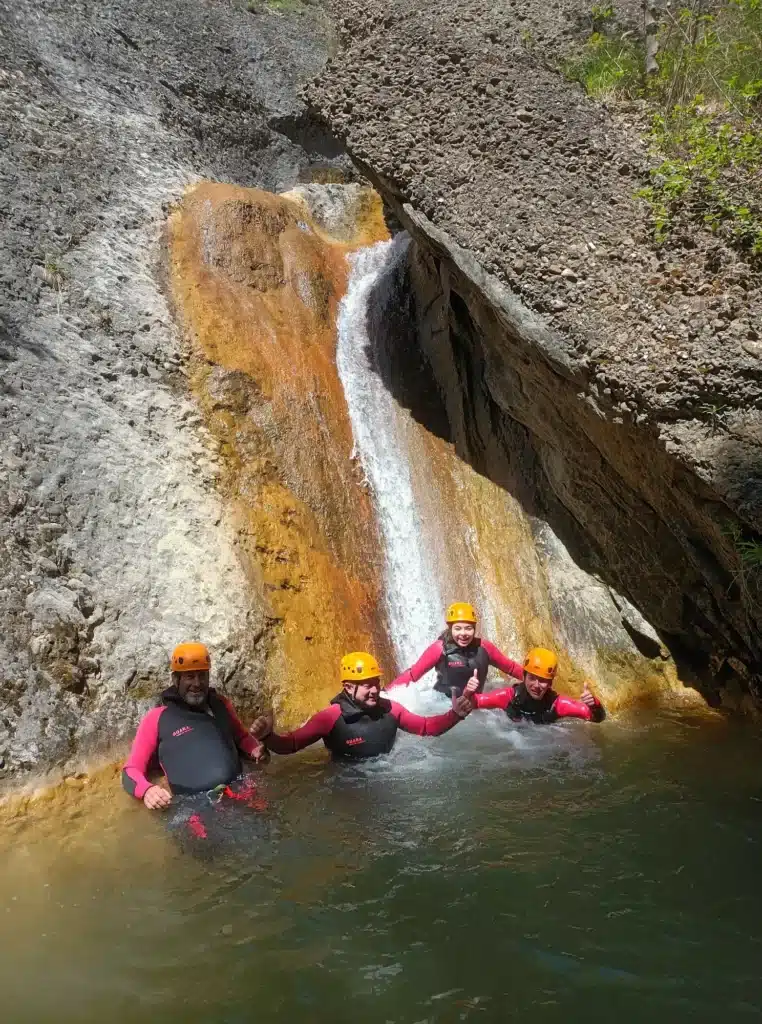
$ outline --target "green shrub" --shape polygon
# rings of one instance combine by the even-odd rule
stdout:
[[[705,15],[687,7],[675,11],[666,8],[659,33],[658,72],[646,77],[644,40],[617,29],[613,7],[593,7],[590,16],[592,32],[577,56],[566,65],[566,73],[595,97],[641,99],[652,112],[650,139],[653,152],[661,162],[651,171],[651,182],[637,194],[650,205],[655,241],[665,242],[678,216],[688,217],[724,237],[754,262],[762,257],[762,0],[727,0]]]
[[[605,34],[601,32],[594,32],[590,37],[583,51],[574,59],[568,62],[565,69],[567,76],[581,83],[589,95],[600,99],[616,94],[634,97],[640,94],[642,87],[642,56],[640,48],[629,39]]]
[[[651,138],[655,152],[669,155],[651,171],[651,184],[638,192],[651,206],[656,242],[665,241],[677,212],[685,212],[692,220],[701,222],[755,260],[762,257],[762,199],[758,182],[762,168],[762,135],[751,119],[744,118],[731,121],[709,112],[695,101],[690,107],[675,106],[668,114],[654,114]]]

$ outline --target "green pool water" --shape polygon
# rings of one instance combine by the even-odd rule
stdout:
[[[517,728],[495,713],[481,713],[433,742],[403,736],[392,756],[361,767],[334,767],[320,750],[279,760],[259,776],[267,811],[230,816],[222,834],[203,850],[115,789],[108,816],[91,815],[86,804],[58,830],[22,832],[5,852],[0,881],[0,986],[3,1019],[12,1022],[225,1022],[361,1022],[365,1024],[422,1024],[426,1022],[738,1022],[762,1018],[762,861],[762,786],[759,779],[760,737],[755,728],[682,711],[588,724]]]

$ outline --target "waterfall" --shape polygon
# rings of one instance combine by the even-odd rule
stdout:
[[[398,405],[385,386],[379,370],[384,356],[368,329],[369,311],[376,302],[387,308],[395,301],[396,269],[405,258],[410,237],[403,233],[388,242],[379,243],[352,254],[349,284],[338,315],[337,368],[347,402],[356,451],[373,495],[384,545],[386,607],[393,646],[400,666],[409,665],[441,630],[443,603],[435,573],[427,556],[427,548],[413,491],[409,447],[410,415]]]

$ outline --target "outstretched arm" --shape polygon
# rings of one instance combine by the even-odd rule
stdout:
[[[230,700],[226,697],[219,695],[227,711],[237,746],[242,753],[251,759],[257,761],[262,760],[267,753],[261,741],[249,733],[241,722]]]
[[[396,702],[391,701],[392,713],[397,720],[400,728],[404,731],[420,736],[436,736],[445,733],[460,721],[463,716],[458,714],[452,709],[443,714],[426,717],[414,714]]]
[[[384,688],[388,691],[396,686],[408,685],[412,682],[416,682],[436,665],[443,652],[442,640],[437,640],[425,650],[418,660],[409,668]]]
[[[490,664],[497,668],[504,673],[518,680],[522,680],[524,671],[523,666],[519,663],[509,658],[495,645],[488,640],[482,639],[481,644],[489,658]]]
[[[137,799],[142,800],[146,792],[153,786],[146,774],[158,747],[158,731],[159,719],[165,708],[161,706],[153,709],[146,714],[140,723],[127,761],[122,772],[122,783],[125,790]]]
[[[288,754],[296,752],[326,737],[331,731],[341,713],[339,705],[332,704],[314,715],[302,726],[296,730],[285,734],[279,734],[273,731],[262,737],[264,744],[270,751],[280,754]]]
[[[513,699],[515,691],[513,686],[482,693],[475,693],[472,698],[475,702],[477,708],[484,709],[507,709]]]
[[[578,718],[598,723],[605,719],[605,709],[599,700],[591,695],[586,685],[583,695],[583,699],[576,700],[565,696],[559,696],[553,706],[553,710],[559,718],[570,717]],[[592,700],[585,699],[586,692]]]

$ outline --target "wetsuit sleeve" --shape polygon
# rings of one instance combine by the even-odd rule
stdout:
[[[495,645],[488,640],[482,639],[481,644],[488,656],[491,665],[497,668],[504,673],[518,680],[523,680],[524,669],[522,665],[509,658]]]
[[[227,711],[237,747],[248,757],[254,757],[260,750],[261,741],[251,736],[242,723],[228,698],[219,695]]]
[[[340,706],[332,704],[314,715],[300,728],[289,733],[283,734],[271,733],[263,739],[264,744],[270,751],[280,754],[288,754],[296,752],[310,745],[327,736],[331,731],[341,713]]]
[[[589,707],[585,702],[564,696],[559,696],[553,705],[552,709],[559,718],[570,717],[579,718],[597,723],[602,721],[605,717],[605,709],[598,700],[593,707]]]
[[[425,650],[418,660],[409,668],[385,687],[387,691],[397,686],[407,685],[418,680],[435,666],[443,654],[443,645],[441,640],[437,640]]]
[[[495,690],[484,693],[477,693],[473,695],[477,708],[484,709],[507,709],[513,699],[515,691],[513,686]]]
[[[162,706],[153,709],[141,720],[127,761],[122,772],[122,782],[125,790],[137,799],[141,800],[152,784],[147,777],[146,773],[158,747],[158,733],[159,719],[166,707]]]
[[[391,712],[397,720],[400,728],[404,731],[420,736],[437,736],[446,732],[460,721],[460,717],[452,710],[440,715],[426,717],[417,715],[409,711],[401,705],[392,700],[391,705]]]

